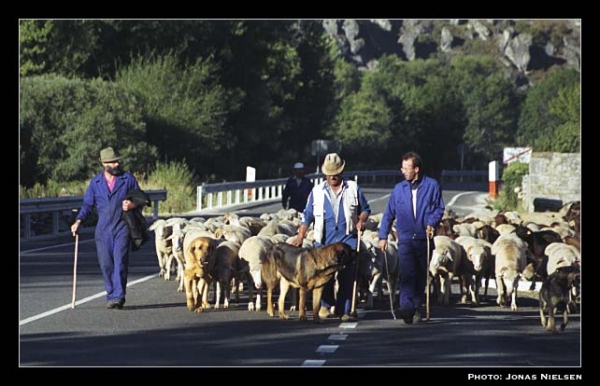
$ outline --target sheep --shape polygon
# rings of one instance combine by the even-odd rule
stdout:
[[[510,234],[514,234],[516,230],[516,226],[512,224],[503,223],[503,224],[496,225],[495,229],[499,232],[500,235]]]
[[[463,257],[464,251],[460,244],[459,244],[451,238],[447,236],[439,235],[441,236],[434,236],[434,243],[435,247],[432,253],[429,267],[428,286],[432,278],[436,280],[436,289],[438,305],[446,305],[450,304],[451,284],[452,279],[457,273]]]
[[[515,234],[506,234],[500,236],[492,245],[491,251],[495,258],[495,273],[497,292],[497,304],[503,308],[506,304],[509,295],[511,298],[511,310],[517,311],[517,297],[518,283],[523,270],[527,264],[527,244]]]
[[[528,255],[528,264],[527,271],[533,272],[528,279],[534,280],[536,276],[543,279],[547,276],[547,269],[546,258],[544,254],[544,250],[550,243],[557,242],[562,242],[560,235],[553,231],[549,230],[542,230],[538,232],[533,232],[527,227],[521,225],[516,228],[515,234],[527,243]],[[535,289],[535,281],[532,281],[531,290]]]
[[[384,278],[388,286],[388,290],[392,295],[392,304],[395,304],[393,300],[395,294],[395,290],[399,274],[397,255],[397,247],[395,242],[389,242],[385,252],[382,251],[373,240],[362,238],[361,243],[358,260],[357,274],[362,288],[366,291],[366,303],[365,307],[368,309],[373,309],[373,295],[376,289],[378,289],[378,299],[382,300],[382,291],[381,284]]]
[[[220,308],[221,295],[223,295],[223,306],[226,310],[229,306],[231,289],[231,282],[235,280],[239,275],[240,266],[239,255],[240,244],[236,242],[226,240],[220,242],[216,249],[216,261],[211,275],[216,282],[216,290],[214,308],[216,310]],[[239,300],[239,292],[236,291],[236,301]]]
[[[576,247],[560,242],[554,242],[547,245],[543,253],[548,257],[547,266],[547,274],[550,275],[555,272],[557,268],[581,264],[581,256],[580,252]]]
[[[473,275],[475,279],[474,282],[465,277],[463,285],[465,286],[463,297],[461,300],[462,304],[466,302],[467,290],[471,295],[471,302],[476,305],[479,304],[478,294],[482,279],[485,278],[485,288],[484,299],[487,300],[487,293],[489,282],[489,278],[493,275],[494,269],[493,261],[491,253],[491,248],[492,244],[484,240],[468,236],[460,236],[454,240],[461,245],[465,251],[466,258],[463,261],[463,267],[461,267],[461,272],[464,272],[464,275]],[[467,284],[471,281],[472,285]]]
[[[162,219],[158,219],[149,226],[149,231],[154,231],[155,237],[155,248],[158,260],[159,270],[159,277],[164,277],[167,270],[166,264],[172,252],[172,246],[171,241],[167,239],[172,233],[172,225],[168,225],[166,220]]]
[[[452,231],[460,236],[475,236],[477,229],[478,228],[474,225],[469,223],[458,223],[452,226]]]
[[[261,311],[261,299],[262,285],[261,268],[262,270],[261,256],[264,259],[269,248],[274,244],[270,237],[256,236],[251,236],[243,242],[239,250],[238,254],[242,264],[248,266],[248,272],[246,276],[248,283],[249,296],[248,311]],[[255,302],[253,302],[255,290],[257,294]]]
[[[242,226],[238,225],[224,224],[215,230],[215,238],[219,239],[223,239],[240,243],[240,245],[248,238],[251,236],[250,230]]]

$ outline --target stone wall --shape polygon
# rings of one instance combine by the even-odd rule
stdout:
[[[564,153],[534,152],[531,156],[529,167],[529,175],[523,177],[522,185],[523,203],[523,207],[530,212],[535,211],[534,201],[536,198],[558,200],[565,204],[569,202],[581,200],[581,153]]]

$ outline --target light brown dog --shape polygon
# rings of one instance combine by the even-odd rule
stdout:
[[[272,291],[278,281],[280,285],[280,292],[278,300],[279,318],[288,320],[288,316],[284,310],[285,297],[290,286],[299,289],[299,320],[306,320],[306,300],[308,291],[312,291],[312,310],[315,323],[321,323],[319,313],[323,287],[327,282],[333,278],[334,274],[353,262],[357,259],[357,252],[346,244],[339,242],[316,248],[304,248],[285,243],[274,244],[269,250],[262,264],[262,276],[267,288],[267,311],[270,316],[274,316],[272,298]]]
[[[185,260],[184,281],[184,285],[186,296],[187,309],[194,312],[202,312],[204,308],[209,308],[208,297],[208,287],[212,281],[211,276],[216,260],[216,254],[217,240],[204,236],[196,237],[192,232],[186,234],[184,240],[184,256]],[[199,302],[201,295],[202,303]]]

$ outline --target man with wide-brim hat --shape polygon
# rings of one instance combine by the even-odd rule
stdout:
[[[327,175],[337,175],[342,173],[344,169],[345,165],[345,161],[336,153],[331,153],[326,155],[321,168],[323,174]]]
[[[130,173],[122,170],[120,164],[121,157],[111,146],[100,150],[100,159],[103,169],[100,173],[93,177],[85,192],[82,206],[71,229],[72,235],[76,235],[81,224],[96,209],[98,216],[98,220],[95,230],[95,237],[98,260],[100,266],[107,295],[107,309],[122,309],[125,303],[126,288],[131,248],[130,228],[124,220],[123,213],[137,208],[135,202],[129,199],[130,193],[141,189],[135,177]]]
[[[366,222],[371,212],[369,204],[364,194],[355,181],[342,179],[342,175],[345,165],[345,161],[338,153],[330,153],[325,156],[321,169],[325,177],[325,181],[315,186],[312,190],[303,213],[303,217],[297,236],[291,243],[297,246],[303,246],[305,236],[310,226],[314,221],[314,246],[316,247],[337,242],[347,243],[352,249],[356,250],[358,242],[358,232],[364,231]],[[334,281],[330,280],[323,286],[322,300],[319,309],[313,310],[316,320],[330,316],[330,308],[335,305],[333,313],[344,321],[351,320],[354,316],[351,307],[353,287],[355,275],[356,263],[352,263],[337,273],[338,286],[337,297],[334,293]]]
[[[109,163],[117,161],[119,161],[121,158],[114,150],[112,147],[107,147],[109,148],[102,149],[100,153],[100,158],[101,162],[105,163]]]

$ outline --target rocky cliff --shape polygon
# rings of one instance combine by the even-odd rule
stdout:
[[[457,19],[445,20],[353,19],[323,19],[323,25],[328,35],[336,41],[347,60],[354,62],[362,69],[367,70],[376,68],[378,58],[387,54],[396,54],[404,60],[426,59],[436,54],[447,55],[482,54],[491,55],[504,65],[520,87],[526,87],[535,82],[539,74],[553,66],[570,66],[580,70],[581,62],[581,19],[533,20],[467,20]]]

